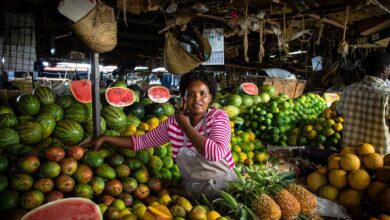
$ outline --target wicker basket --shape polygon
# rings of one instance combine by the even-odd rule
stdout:
[[[71,27],[81,39],[83,43],[94,51],[100,53],[111,51],[117,44],[117,24],[114,13],[112,8],[99,1],[98,1],[96,7],[92,10],[84,17],[77,22],[71,25]]]

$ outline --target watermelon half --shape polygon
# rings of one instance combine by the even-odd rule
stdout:
[[[92,88],[91,81],[87,79],[82,79],[84,80],[74,80],[70,82],[69,87],[72,94],[74,98],[78,101],[82,103],[91,103],[92,101]]]
[[[241,83],[240,89],[245,93],[249,95],[257,95],[259,93],[259,89],[258,89],[257,85],[256,85],[253,83],[243,83],[242,85]]]
[[[149,88],[148,92],[148,96],[153,102],[158,103],[164,103],[168,101],[169,101],[170,97],[170,93],[168,89],[166,87],[162,86],[154,86],[150,88]]]
[[[65,220],[72,219],[95,220],[102,220],[103,218],[99,206],[90,200],[83,198],[66,198],[47,203],[37,208],[32,210],[22,217],[22,220],[39,220],[46,219]]]
[[[110,87],[109,89],[108,87],[105,93],[106,101],[111,105],[117,107],[125,107],[133,104],[135,100],[135,96],[134,92],[130,89],[121,87]]]

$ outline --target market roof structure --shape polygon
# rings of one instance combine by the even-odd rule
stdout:
[[[223,28],[225,37],[225,56],[227,63],[244,64],[249,63],[254,65],[275,56],[279,58],[287,52],[302,51],[307,51],[312,54],[328,54],[344,40],[350,48],[369,47],[386,47],[390,40],[390,0],[357,0],[353,1],[335,0],[302,0],[296,1],[274,0],[219,0],[207,1],[183,0],[179,1],[165,0],[138,0],[134,1],[118,0],[109,0],[105,2],[114,8],[118,21],[118,43],[115,49],[100,56],[101,62],[105,64],[124,64],[131,66],[142,63],[155,67],[161,66],[163,62],[164,38],[164,32],[188,25],[199,29],[210,28]],[[69,25],[70,21],[57,11],[58,1],[50,0],[2,0],[0,4],[3,16],[7,13],[31,13],[35,15],[36,44],[37,57],[54,62],[70,59],[71,51],[81,52],[85,54],[84,60],[89,60],[89,50],[72,30]],[[3,26],[2,31],[5,40],[9,27]],[[121,8],[124,2],[128,3],[125,14]],[[54,55],[50,53],[51,47],[55,47],[56,51]],[[3,45],[11,41],[4,40]]]

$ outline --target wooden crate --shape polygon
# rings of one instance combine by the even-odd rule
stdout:
[[[282,79],[264,76],[249,76],[241,78],[241,83],[247,82],[251,82],[257,84],[258,86],[265,85],[272,85],[275,89],[275,95],[277,95],[281,93],[287,94],[290,98],[295,98],[300,96],[303,92],[306,84],[306,80],[286,79]]]

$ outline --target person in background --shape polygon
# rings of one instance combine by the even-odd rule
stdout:
[[[233,170],[235,166],[229,146],[231,135],[230,122],[226,113],[222,109],[210,108],[216,93],[216,83],[214,78],[209,74],[202,72],[192,72],[186,74],[181,77],[180,86],[180,94],[182,98],[182,108],[175,115],[170,117],[156,128],[141,136],[121,137],[102,136],[93,141],[86,144],[85,146],[98,148],[104,143],[108,143],[119,147],[128,148],[137,151],[159,146],[169,141],[172,145],[173,157],[177,163],[183,178],[182,184],[185,191],[191,196],[197,197],[203,193],[211,198],[217,196],[219,188],[224,190],[228,181],[234,181],[238,178]]]
[[[363,143],[371,143],[375,148],[376,152],[383,154],[390,153],[390,132],[389,128],[390,110],[390,88],[386,85],[385,80],[390,76],[390,54],[376,51],[369,54],[366,58],[363,64],[366,70],[366,74],[363,80],[346,87],[342,93],[341,98],[337,106],[337,112],[344,117],[343,143],[343,147],[356,147]]]

